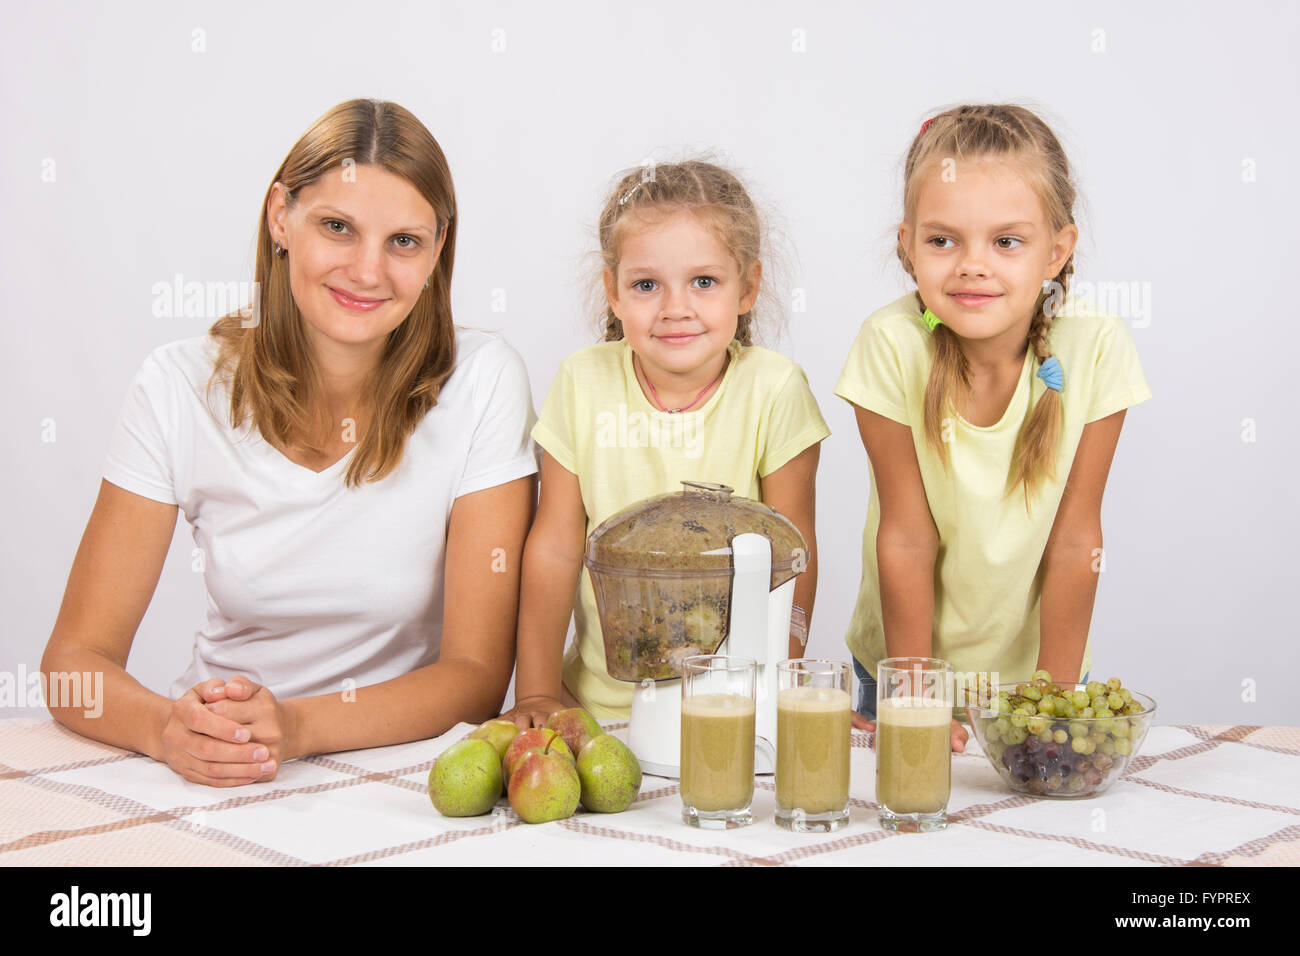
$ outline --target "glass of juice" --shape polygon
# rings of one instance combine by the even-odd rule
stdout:
[[[849,668],[845,662],[813,659],[794,659],[777,664],[776,824],[787,829],[809,832],[834,831],[847,825],[849,818],[850,715]]]
[[[751,658],[705,655],[685,658],[682,667],[680,786],[683,803],[682,818],[688,825],[712,829],[730,829],[749,825],[753,820],[751,809],[754,787],[756,662]]]
[[[886,829],[915,833],[946,829],[951,775],[951,726],[953,703],[953,672],[950,662],[931,658],[888,658],[877,663],[877,690],[876,737],[877,764],[876,789],[880,823]]]

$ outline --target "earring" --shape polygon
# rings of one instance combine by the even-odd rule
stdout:
[[[274,247],[274,254],[276,258],[283,258],[287,255],[287,251],[278,240],[276,241]]]
[[[426,282],[425,282],[423,287],[426,291],[429,287],[429,284],[430,280],[426,278]]]

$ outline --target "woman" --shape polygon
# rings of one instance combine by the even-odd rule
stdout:
[[[273,778],[284,761],[308,754],[379,746],[435,736],[460,721],[478,722],[498,713],[512,671],[520,557],[532,512],[536,466],[529,435],[534,418],[524,365],[504,340],[452,326],[450,290],[456,228],[454,191],[445,158],[433,137],[410,113],[392,103],[354,99],[324,114],[295,145],[275,176],[262,208],[256,270],[261,306],[215,323],[209,335],[160,347],[137,375],[110,445],[104,482],[77,554],[41,669],[50,672],[103,671],[105,707],[98,720],[71,706],[50,707],[55,718],[78,733],[163,760],[186,780],[229,787]],[[197,635],[192,663],[167,699],[146,689],[124,671],[131,643],[157,582],[180,507],[192,526],[208,592],[207,622]]]

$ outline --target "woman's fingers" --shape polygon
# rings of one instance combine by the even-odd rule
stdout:
[[[969,736],[968,731],[964,728],[962,724],[954,719],[952,723],[951,745],[954,752],[964,752],[966,742]]]
[[[173,703],[173,716],[186,728],[196,734],[204,735],[219,741],[227,741],[238,744],[247,743],[251,737],[251,732],[237,721],[214,712],[209,706],[205,705],[196,687],[194,691],[188,692]]]

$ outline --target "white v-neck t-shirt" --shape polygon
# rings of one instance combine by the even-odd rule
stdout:
[[[437,403],[409,436],[400,465],[384,479],[349,490],[343,481],[353,452],[318,474],[289,460],[250,426],[230,427],[228,387],[218,382],[207,395],[217,344],[207,335],[160,346],[145,361],[129,391],[109,446],[104,477],[119,488],[180,508],[191,526],[195,545],[192,564],[204,574],[207,593],[206,624],[197,632],[191,665],[170,687],[173,699],[205,679],[246,674],[282,699],[346,691],[389,680],[436,661],[440,650],[446,532],[454,499],[535,473],[538,468],[530,432],[535,419],[526,369],[518,353],[499,336],[457,327],[455,370],[442,387]]]

